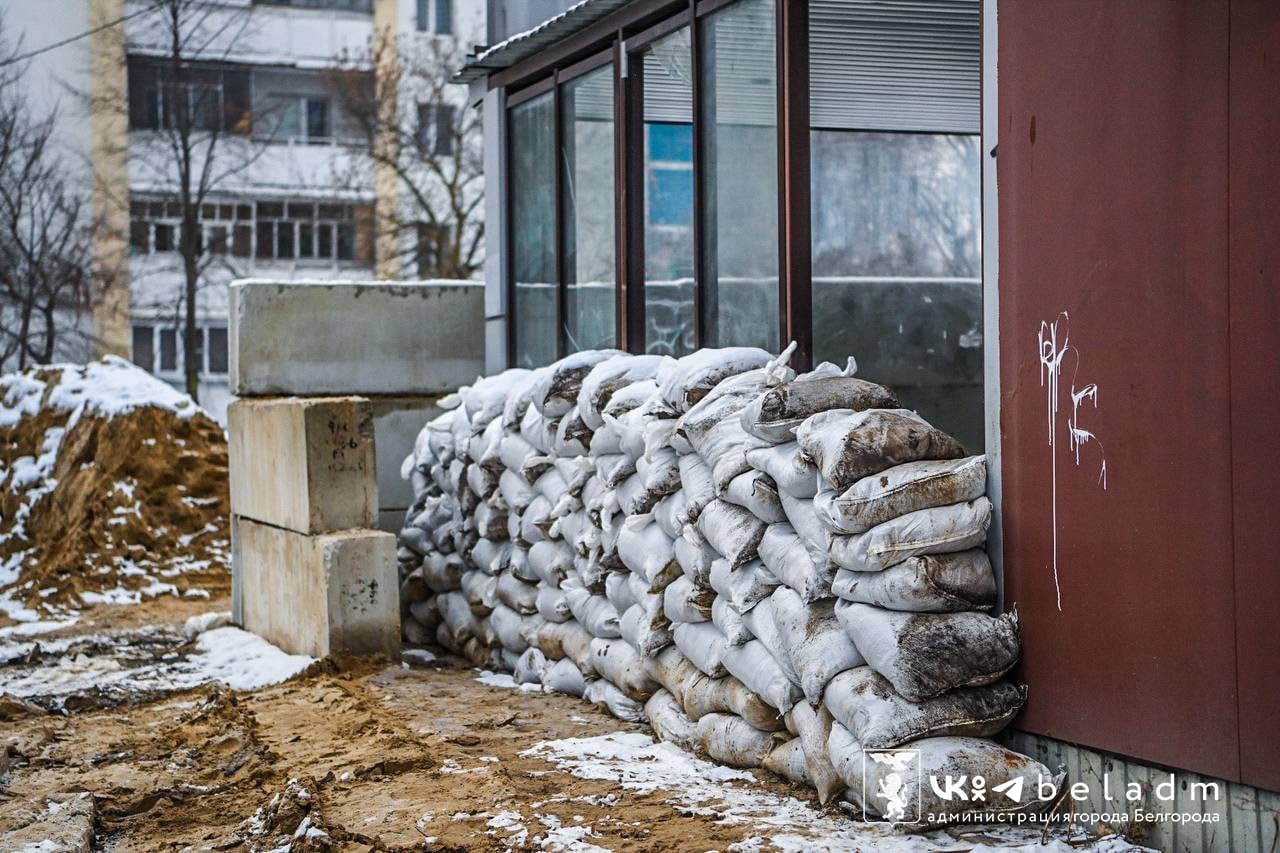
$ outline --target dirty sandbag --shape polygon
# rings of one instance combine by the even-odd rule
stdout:
[[[568,492],[568,485],[561,470],[553,464],[533,482],[534,491],[546,497],[550,506],[554,506]]]
[[[885,570],[876,572],[856,572],[840,569],[832,584],[832,593],[841,598],[892,610],[918,612],[936,612],[985,611],[996,604],[996,583],[990,559],[983,549],[977,548],[948,554],[926,555],[911,558]]]
[[[546,372],[539,374],[532,398],[532,404],[540,413],[549,418],[559,418],[577,406],[578,395],[586,376],[596,364],[622,354],[619,350],[587,350],[571,354],[551,364]]]
[[[710,545],[729,561],[730,568],[736,568],[756,558],[758,544],[763,535],[766,525],[747,510],[721,500],[716,500],[704,508],[697,521],[697,527]]]
[[[837,492],[843,492],[858,480],[897,465],[914,461],[955,459],[965,456],[963,447],[952,437],[929,424],[916,413],[903,409],[871,409],[860,412],[837,410],[820,413],[804,421],[796,432],[798,442],[807,456],[814,461],[826,483]]]
[[[498,576],[495,590],[497,598],[503,604],[521,614],[526,615],[537,612],[536,598],[537,594],[537,585],[519,579],[508,572]]]
[[[794,591],[781,586],[773,594],[770,612],[783,653],[790,662],[792,671],[799,677],[799,686],[810,703],[819,702],[828,683],[841,671],[864,664],[863,658],[834,613],[835,599],[826,599],[807,604]]]
[[[771,597],[763,600],[758,605],[742,615],[742,621],[755,639],[761,642],[790,681],[798,687],[801,680],[799,675],[792,667],[790,659],[786,654],[785,647],[772,614],[773,602]]]
[[[986,466],[984,456],[974,456],[956,460],[910,462],[896,466],[857,481],[841,494],[824,488],[815,496],[814,507],[820,518],[836,533],[858,534],[893,518],[922,509],[970,501],[984,495],[986,486]]]
[[[597,475],[606,487],[612,489],[618,487],[636,472],[635,460],[626,454],[618,453],[595,457],[593,462]]]
[[[832,595],[832,580],[836,569],[825,553],[815,554],[803,542],[788,522],[767,527],[758,547],[759,559],[775,578],[798,594],[806,604]]]
[[[670,622],[660,608],[655,611],[648,602],[638,601],[623,612],[620,621],[620,632],[624,640],[646,661],[672,644],[673,638]]]
[[[518,430],[523,418],[529,409],[533,394],[547,368],[543,367],[530,371],[525,382],[521,382],[508,391],[504,403],[501,420],[504,430],[511,432]]]
[[[709,680],[674,646],[668,646],[653,655],[645,657],[645,664],[652,678],[660,685],[671,693],[681,708],[685,707],[685,693],[690,686],[700,681]]]
[[[519,430],[520,436],[540,454],[547,455],[551,453],[558,421],[550,421],[542,416],[535,407],[531,405],[522,419]]]
[[[828,743],[833,717],[822,705],[812,706],[807,703],[797,703],[787,715],[788,728],[796,733],[812,785],[818,793],[820,803],[824,805],[837,798],[847,787],[831,763],[828,750]]]
[[[557,587],[567,576],[573,565],[573,550],[566,542],[557,540],[545,540],[534,544],[528,549],[528,564],[532,573],[536,578]]]
[[[653,510],[653,517],[664,533],[673,540],[681,535],[684,527],[687,504],[683,490],[679,489],[656,503]]]
[[[747,459],[747,454],[752,450],[762,447],[763,443],[748,437],[744,437],[743,441],[732,444],[727,450],[711,463],[713,485],[718,495],[725,491],[735,477],[752,470],[752,466]]]
[[[642,703],[636,701],[628,697],[621,690],[606,679],[600,678],[588,683],[584,692],[584,697],[587,701],[608,712],[616,718],[633,723],[642,723],[646,722]]]
[[[576,620],[560,623],[546,622],[537,628],[536,634],[526,637],[550,659],[558,660],[562,658],[571,659],[583,676],[589,678],[595,675],[590,652],[590,643],[593,638]]]
[[[621,451],[635,459],[645,454],[645,433],[652,428],[655,422],[667,420],[674,420],[675,414],[657,395],[652,395],[638,406],[631,410],[616,416],[610,413],[605,414],[605,422],[617,429],[620,439]]]
[[[497,577],[476,571],[470,571],[464,573],[460,582],[460,591],[470,607],[477,616],[483,616],[497,604],[496,589]]]
[[[534,647],[529,647],[520,656],[513,669],[513,680],[518,684],[541,684],[543,675],[549,664],[542,652]]]
[[[928,554],[952,553],[978,547],[984,543],[991,520],[992,507],[986,496],[970,502],[920,510],[887,521],[862,534],[832,537],[826,551],[834,563],[852,571],[881,571],[913,557]]]
[[[803,544],[813,553],[826,554],[834,535],[827,526],[820,521],[814,509],[812,499],[802,499],[793,497],[780,491],[780,500],[788,521]]]
[[[650,506],[658,500],[674,493],[681,488],[679,467],[677,454],[670,447],[656,449],[636,459],[637,474],[640,476],[649,499]]]
[[[674,556],[684,575],[696,584],[709,587],[710,570],[713,563],[721,558],[719,554],[706,540],[693,524],[685,526],[680,537],[674,541]]]
[[[572,612],[562,591],[555,587],[541,582],[538,587],[536,599],[537,612],[546,620],[550,622],[564,622],[573,618]]]
[[[778,581],[759,560],[754,560],[736,569],[731,568],[728,560],[720,559],[712,564],[709,580],[710,587],[731,606],[741,614],[747,613],[759,603],[769,597],[779,585]]]
[[[520,580],[529,583],[537,583],[541,578],[533,572],[528,560],[528,549],[520,543],[512,543],[509,550],[509,558],[507,562],[507,570],[514,576]]]
[[[862,604],[841,601],[836,607],[836,614],[867,663],[890,682],[900,695],[913,702],[921,702],[958,687],[992,684],[1008,672],[1018,660],[1021,648],[1020,631],[1016,614],[1008,613],[995,617],[973,612],[940,614],[895,612]]]
[[[697,737],[702,751],[714,760],[732,767],[747,768],[759,768],[765,757],[785,737],[775,732],[767,732],[756,729],[740,717],[731,714],[713,713],[701,717],[696,724]]]
[[[665,356],[623,354],[598,362],[584,378],[577,398],[577,408],[585,424],[598,431],[604,424],[602,413],[617,392],[635,383],[655,378],[663,364],[671,359]]]
[[[481,631],[466,595],[461,592],[448,592],[440,595],[436,599],[442,620],[455,644],[460,647],[467,638],[475,636]]]
[[[435,638],[435,632],[439,624],[438,612],[436,612],[436,621],[429,624],[421,622],[413,617],[407,616],[401,620],[401,637],[406,644],[418,646],[431,644]],[[431,605],[434,609],[434,601]]]
[[[503,647],[517,654],[521,654],[528,648],[528,644],[521,632],[522,624],[520,614],[500,602],[493,610],[488,617],[489,625]]]
[[[704,397],[721,381],[727,377],[765,366],[773,357],[764,350],[753,347],[731,347],[718,349],[706,348],[698,350],[663,366],[658,375],[661,396],[675,410],[682,413],[687,411]]]
[[[673,695],[667,689],[658,689],[645,704],[644,711],[655,734],[660,741],[671,743],[687,751],[694,752],[699,748],[695,723],[685,714]]]
[[[725,669],[768,704],[784,714],[801,698],[801,692],[783,670],[763,643],[758,640],[753,640],[740,646],[727,647],[722,656],[722,663]]]
[[[399,532],[397,541],[399,545],[407,547],[420,556],[424,556],[434,550],[431,546],[429,536],[425,530],[415,527],[405,527]]]
[[[635,516],[624,522],[617,541],[618,556],[626,567],[652,584],[657,579],[675,574],[670,570],[675,563],[674,541],[648,516]]]
[[[441,622],[441,618],[435,595],[426,599],[409,604],[407,610],[412,619],[419,623],[430,632],[434,632],[435,628]]]
[[[412,603],[424,600],[430,596],[433,592],[425,579],[423,570],[419,568],[406,575],[400,584],[399,599],[402,614],[408,612],[408,608]]]
[[[421,576],[429,588],[434,592],[446,592],[460,588],[461,581],[465,568],[462,559],[455,554],[446,555],[434,552],[423,559],[421,570]]]
[[[531,371],[519,368],[512,368],[491,376],[478,378],[471,386],[460,389],[459,394],[462,399],[462,406],[474,429],[481,429],[503,414],[508,395],[529,381]]]
[[[682,490],[686,505],[685,521],[694,523],[703,509],[716,498],[711,469],[701,457],[695,454],[680,456],[678,463]]]
[[[642,657],[626,642],[620,639],[612,640],[598,638],[592,640],[590,645],[593,666],[600,675],[606,678],[631,699],[641,702],[646,701],[658,687],[657,683],[650,677]]]
[[[627,573],[610,572],[605,578],[605,596],[620,614],[637,602],[637,596],[633,593],[630,581],[631,575]]]
[[[498,510],[488,504],[480,504],[473,514],[476,525],[476,529],[481,538],[493,540],[502,540],[506,538],[508,533],[508,512],[504,510]]]
[[[521,474],[512,470],[504,470],[500,476],[498,481],[499,490],[510,511],[522,513],[534,498],[536,494]]]
[[[804,751],[798,738],[793,738],[777,746],[764,757],[761,767],[795,784],[813,788],[813,781],[809,772]]]
[[[992,737],[1005,728],[1026,701],[1026,688],[1004,681],[985,686],[957,688],[924,702],[910,702],[898,694],[887,680],[868,666],[860,666],[838,674],[829,684],[824,694],[825,707],[860,743],[869,748],[891,748],[919,738],[952,735]]]
[[[575,619],[594,637],[617,638],[621,636],[619,629],[619,615],[615,609],[603,595],[594,595],[584,588],[565,588],[565,595]]]
[[[575,411],[564,416],[559,422],[556,433],[552,443],[552,451],[557,457],[568,458],[584,456],[588,451],[592,436],[592,431],[582,421],[580,417]]]
[[[484,538],[479,538],[471,549],[469,556],[471,563],[480,571],[490,575],[496,575],[506,567],[510,557],[510,544],[506,542]]]
[[[687,683],[683,693],[683,697],[686,714],[695,720],[712,713],[728,713],[736,715],[747,721],[752,727],[764,731],[781,731],[785,729],[785,721],[778,711],[749,689],[735,677],[728,675],[718,678],[709,678],[697,671],[695,666],[694,671],[697,677]]]
[[[785,522],[786,518],[781,505],[777,487],[770,476],[760,471],[750,470],[735,477],[721,495],[721,499],[748,510],[759,519],[768,524]]]
[[[535,448],[518,432],[505,432],[500,439],[498,446],[499,456],[504,467],[510,471],[518,473],[523,469],[525,460],[533,456],[539,455],[540,451]]]
[[[801,423],[814,414],[831,410],[897,409],[901,406],[894,393],[885,386],[852,377],[830,376],[819,378],[798,377],[796,381],[767,390],[740,412],[740,419],[744,429],[752,435],[776,444],[794,440],[796,430]]]
[[[550,664],[543,673],[541,682],[546,690],[582,698],[586,689],[586,682],[581,672],[571,658],[565,657]]]
[[[479,436],[473,437],[469,445],[469,451],[472,458],[480,467],[500,473],[504,465],[501,460],[500,449],[503,433],[501,422],[495,419],[487,425]]]
[[[671,622],[704,622],[711,618],[711,604],[716,595],[714,590],[708,587],[698,587],[683,575],[671,582],[664,591],[664,613]]]
[[[593,432],[588,449],[588,455],[592,458],[607,455],[621,454],[621,439],[615,425],[604,424]]]
[[[723,655],[728,649],[727,641],[715,626],[708,622],[684,623],[674,625],[672,630],[675,647],[700,671],[711,678],[717,678],[725,675],[727,671],[723,665]]]
[[[963,813],[971,811],[987,815],[1044,812],[1053,802],[1038,799],[1039,786],[1062,782],[1062,774],[1055,775],[1039,762],[985,739],[962,737],[923,738],[903,745],[904,754],[880,752],[863,753],[863,746],[838,722],[833,724],[828,746],[833,765],[849,787],[845,797],[871,815],[893,821],[931,828],[960,820]],[[1010,785],[1032,794],[1019,801],[1005,797],[963,801],[949,795],[944,799],[930,784],[901,786],[902,765],[898,761],[909,761],[910,771],[926,779],[981,778]],[[887,791],[897,792],[896,798],[885,797]]]
[[[483,499],[491,495],[498,485],[499,472],[491,468],[486,468],[476,462],[466,467],[465,474],[468,484],[472,490]]]
[[[550,516],[551,502],[544,496],[539,493],[520,516],[519,538],[531,546],[547,538],[547,530],[554,521]]]
[[[647,515],[659,496],[651,494],[645,489],[643,477],[637,472],[620,484],[615,491],[619,511],[625,516]]]
[[[730,605],[728,599],[717,595],[712,602],[710,619],[725,637],[729,644],[735,646],[744,644],[754,638],[747,626],[741,614]]]

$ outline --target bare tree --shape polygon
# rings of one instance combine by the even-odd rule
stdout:
[[[403,200],[392,213],[378,217],[379,245],[395,244],[399,263],[410,262],[423,277],[468,279],[479,270],[483,260],[483,158],[480,114],[465,105],[462,88],[449,79],[465,58],[460,42],[446,38],[397,37],[393,34],[378,33],[365,56],[342,56],[330,79],[336,101],[350,117],[370,163],[394,173]],[[371,176],[354,173],[340,177],[354,186],[368,186]],[[377,68],[376,82],[362,67]]]
[[[179,222],[175,247],[181,269],[182,285],[178,308],[182,316],[185,390],[195,399],[199,393],[201,331],[197,322],[198,298],[212,266],[230,264],[223,247],[206,245],[201,219],[202,207],[229,181],[249,168],[266,146],[253,138],[255,116],[252,109],[248,72],[229,63],[251,26],[252,8],[197,0],[162,0],[134,24],[147,44],[162,47],[162,54],[130,59],[128,92],[113,96],[117,102],[105,108],[128,108],[130,129],[147,131],[130,142],[131,173],[136,171],[154,190],[148,193],[175,211]]]
[[[27,68],[0,47],[0,159],[0,321],[0,365],[15,364],[20,370],[30,364],[51,362],[67,338],[82,334],[80,321],[91,303],[94,256],[91,229],[84,197],[66,182],[67,167],[53,145],[56,114],[37,115],[21,90]],[[3,24],[0,20],[0,45],[4,45]]]

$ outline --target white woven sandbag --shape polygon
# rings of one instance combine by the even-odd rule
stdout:
[[[517,383],[508,390],[504,403],[501,420],[504,430],[511,432],[518,430],[523,418],[528,411],[533,394],[548,368],[543,367],[530,371],[524,381]]]
[[[508,469],[503,471],[498,480],[499,490],[510,511],[522,513],[537,494],[517,471]]]
[[[761,763],[762,768],[782,777],[795,784],[813,788],[813,780],[809,773],[804,751],[798,738],[793,738],[778,745],[765,756]]]
[[[698,587],[686,577],[682,575],[671,582],[664,591],[664,613],[669,620],[676,623],[704,622],[711,618],[711,602],[715,597],[715,591],[708,587]]]
[[[592,434],[590,445],[588,449],[588,455],[592,458],[608,455],[616,455],[621,453],[620,436],[615,426],[604,424]]]
[[[749,470],[732,479],[725,490],[720,496],[722,500],[748,510],[759,519],[767,524],[786,522],[786,517],[782,509],[777,488],[770,476],[757,470]]]
[[[796,430],[801,423],[814,414],[835,409],[858,411],[869,409],[896,409],[901,405],[892,391],[884,386],[851,377],[841,376],[811,378],[797,377],[796,381],[775,387],[763,393],[739,414],[744,429],[752,435],[776,444],[794,440]]]
[[[718,678],[709,678],[683,655],[676,646],[664,649],[646,662],[654,679],[672,693],[687,715],[694,720],[711,713],[729,713],[738,715],[755,728],[767,731],[778,731],[785,728],[785,722],[775,709],[765,703],[737,679],[728,675]]]
[[[566,599],[575,618],[593,637],[617,638],[621,636],[619,629],[619,615],[616,610],[603,595],[594,595],[586,589],[578,587],[569,587],[564,590]]]
[[[567,576],[573,565],[573,551],[567,543],[557,540],[544,540],[529,547],[527,560],[530,570],[535,577],[553,586],[558,586]]]
[[[442,619],[442,623],[448,630],[455,643],[461,645],[467,638],[477,636],[480,632],[480,628],[466,596],[461,592],[447,592],[437,596],[436,600]]]
[[[477,533],[483,538],[494,540],[506,539],[508,531],[508,511],[497,509],[487,503],[481,503],[473,513]]]
[[[833,594],[846,600],[868,604],[891,610],[919,612],[954,612],[989,609],[996,603],[996,582],[990,559],[984,550],[977,548],[948,554],[917,556],[879,572],[856,572],[840,569],[831,585]]]
[[[721,632],[729,644],[735,646],[744,644],[754,638],[747,626],[742,615],[734,609],[726,598],[716,595],[712,603],[711,610],[711,621]]]
[[[765,524],[745,509],[717,499],[704,508],[697,521],[697,527],[709,544],[728,560],[732,568],[736,568],[756,558],[758,544],[764,533]]]
[[[682,413],[687,411],[704,397],[724,378],[767,365],[772,357],[767,351],[752,347],[730,347],[719,349],[700,349],[673,362],[664,364],[658,374],[661,397],[675,410]]]
[[[519,517],[519,538],[531,546],[547,538],[546,531],[554,520],[550,516],[551,504],[545,496],[538,494]]]
[[[535,407],[530,405],[522,419],[519,429],[520,436],[540,454],[547,455],[551,453],[556,429],[558,422],[543,417]]]
[[[793,497],[784,492],[780,492],[780,499],[789,524],[807,548],[818,554],[826,554],[833,538],[832,532],[819,519],[814,511],[812,499],[802,499]]]
[[[497,580],[496,576],[475,571],[465,572],[460,582],[460,591],[471,610],[479,615],[484,615],[497,605],[496,588]]]
[[[542,676],[543,689],[582,698],[586,689],[586,681],[573,660],[566,657],[548,665]]]
[[[896,753],[864,753],[863,748],[839,722],[833,724],[828,746],[833,765],[848,786],[847,798],[857,806],[865,808],[868,815],[938,827],[959,820],[963,813],[972,811],[987,814],[1043,811],[1049,804],[1038,799],[1039,782],[1049,784],[1060,779],[1039,762],[984,739],[961,737],[924,738],[904,744],[899,766],[895,766]],[[1021,782],[1021,801],[990,793],[983,800],[942,799],[930,784],[900,785],[904,771],[924,779],[952,780],[982,778],[990,785]],[[902,815],[889,813],[889,801],[884,795],[885,790],[897,792]]]
[[[797,703],[787,715],[788,728],[795,731],[812,785],[818,793],[820,803],[824,805],[840,795],[846,786],[832,765],[828,750],[828,742],[833,721],[832,715],[822,705],[812,706],[807,703]]]
[[[560,419],[552,445],[552,449],[556,456],[572,458],[586,455],[591,442],[593,431],[582,420],[580,416],[576,411],[572,411]]]
[[[631,699],[642,702],[648,699],[658,687],[657,683],[650,677],[643,659],[628,643],[620,639],[610,640],[597,638],[592,640],[591,649],[593,666],[598,673],[606,678]]]
[[[549,369],[538,376],[532,397],[532,404],[540,413],[549,418],[559,418],[577,406],[579,392],[587,375],[595,365],[621,354],[618,350],[587,350],[571,354],[549,365]]]
[[[842,493],[827,489],[821,489],[814,499],[815,512],[835,533],[858,534],[893,518],[922,509],[971,501],[983,495],[986,487],[986,466],[984,456],[973,456],[957,460],[911,462],[896,466],[857,481]]]
[[[659,741],[671,743],[687,751],[696,751],[698,744],[696,725],[683,711],[673,695],[667,689],[658,689],[644,705],[645,714]]]
[[[699,623],[684,623],[673,625],[672,632],[675,646],[699,671],[712,678],[717,678],[726,674],[727,670],[723,667],[723,656],[729,647],[726,640],[709,621]]]
[[[930,425],[916,413],[903,409],[870,409],[865,411],[834,410],[817,414],[804,421],[796,431],[797,440],[807,456],[814,461],[826,483],[837,492],[843,492],[858,480],[900,464],[917,461],[954,459],[964,456],[964,449],[954,438]]]
[[[620,614],[636,603],[638,599],[632,589],[630,582],[632,575],[625,573],[611,572],[605,578],[605,596]]]
[[[832,595],[832,579],[836,569],[825,553],[815,555],[806,546],[789,523],[781,523],[768,526],[758,546],[759,558],[772,575],[799,595],[804,602],[813,602]]]
[[[653,510],[653,518],[665,534],[673,540],[681,535],[686,521],[687,503],[683,490],[679,489],[674,493],[663,498],[656,503]]]
[[[496,418],[503,414],[508,394],[529,381],[531,370],[517,368],[511,368],[495,375],[479,378],[470,386],[458,390],[468,419],[476,430],[482,429]]]
[[[646,722],[642,703],[637,702],[624,694],[621,690],[606,679],[600,678],[587,683],[583,698],[619,719],[629,722],[638,723]]]
[[[564,622],[573,618],[572,613],[564,594],[559,588],[540,582],[536,599],[537,611],[544,619],[550,622]]]
[[[522,635],[521,631],[522,623],[520,614],[500,602],[493,610],[488,618],[490,626],[502,646],[516,654],[521,654],[528,648],[528,644]]]
[[[823,697],[826,708],[863,745],[870,748],[891,748],[919,738],[952,735],[991,737],[1005,728],[1025,702],[1026,690],[1008,682],[1001,681],[987,686],[956,688],[924,702],[910,702],[899,695],[888,681],[868,666],[860,666],[838,674],[828,685]]]
[[[513,680],[518,684],[541,684],[543,675],[550,664],[539,649],[530,646],[521,654],[513,668]]]
[[[662,447],[646,453],[637,459],[636,468],[646,491],[653,503],[662,498],[672,494],[681,488],[677,453],[669,447]]]
[[[834,563],[852,571],[880,571],[920,555],[958,552],[980,546],[984,543],[991,520],[992,507],[986,496],[970,502],[920,510],[887,521],[864,533],[850,536],[833,536],[826,550]]]
[[[869,666],[887,679],[901,696],[913,702],[921,702],[958,687],[987,685],[995,682],[1014,666],[1022,649],[1017,614],[1008,613],[996,618],[979,613],[903,613],[842,601],[836,607],[836,614]]]
[[[686,522],[695,522],[703,509],[716,498],[711,468],[697,454],[689,454],[680,457],[679,464],[680,477],[686,506]]]
[[[623,612],[620,622],[620,632],[623,638],[642,658],[647,660],[671,645],[674,640],[670,622],[659,607],[655,610],[652,603],[655,598],[659,605],[663,602],[660,596],[635,603]]]
[[[723,559],[713,562],[708,584],[716,593],[727,600],[728,604],[741,614],[745,614],[762,601],[768,598],[779,585],[779,581],[769,572],[759,560],[754,560],[736,569],[731,568],[728,560]]]
[[[863,658],[834,613],[834,599],[826,599],[807,604],[794,591],[780,586],[772,595],[771,614],[783,653],[790,662],[792,671],[799,677],[799,686],[810,703],[819,702],[828,683],[841,671],[864,664]]]
[[[746,768],[760,767],[766,755],[784,738],[776,733],[757,730],[740,717],[730,714],[713,713],[701,717],[696,724],[697,738],[703,752],[716,761],[733,767]]]
[[[760,640],[753,640],[740,646],[727,646],[721,659],[725,669],[765,702],[785,715],[802,695]]]
[[[620,390],[643,380],[653,380],[664,363],[670,361],[669,357],[656,355],[643,355],[621,354],[596,363],[583,379],[577,400],[577,409],[586,425],[597,431],[605,424],[601,414],[616,393]]]
[[[537,584],[521,580],[509,572],[499,574],[495,589],[497,599],[503,604],[522,615],[537,613]]]
[[[460,588],[462,576],[465,570],[462,560],[456,555],[444,555],[437,552],[433,552],[424,558],[421,568],[421,576],[429,588],[435,592],[446,592]]]
[[[649,581],[659,577],[675,562],[674,541],[663,532],[662,528],[648,516],[628,518],[618,535],[617,546],[618,557],[627,568]]]
[[[685,527],[680,537],[674,542],[674,556],[684,575],[697,585],[708,586],[711,567],[715,561],[721,559],[719,554],[706,540],[694,525],[690,524]]]

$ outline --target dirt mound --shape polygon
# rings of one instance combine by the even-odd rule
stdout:
[[[184,395],[119,358],[82,366],[64,365],[0,377],[0,615],[0,619],[25,621],[100,603],[129,603],[162,593],[206,597],[224,592],[229,584],[229,506],[226,441],[222,428]]]

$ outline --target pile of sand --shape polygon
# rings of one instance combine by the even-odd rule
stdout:
[[[86,365],[54,365],[0,377],[0,624],[61,615],[88,604],[133,602],[155,595],[217,596],[229,587],[229,508],[226,441],[222,428],[186,396],[122,359],[110,358]]]

